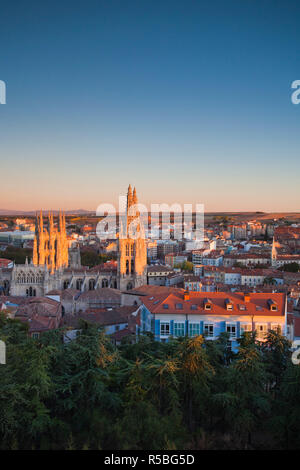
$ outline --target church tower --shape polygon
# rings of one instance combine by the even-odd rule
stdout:
[[[124,228],[121,224],[118,242],[118,288],[121,290],[129,290],[147,284],[146,265],[147,267],[147,255],[146,244],[143,227],[140,220],[140,214],[136,206],[138,203],[136,189],[133,190],[129,184],[127,195],[126,220],[125,226]]]
[[[34,243],[33,248],[33,257],[32,261],[35,266],[46,266],[52,274],[59,268],[63,268],[68,266],[68,245],[66,231],[65,215],[59,212],[58,223],[58,227],[54,227],[53,213],[49,212],[48,219],[48,228],[44,227],[44,218],[41,210],[40,216],[36,215],[36,226]]]

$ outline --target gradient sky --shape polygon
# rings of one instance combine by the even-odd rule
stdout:
[[[7,84],[7,105],[0,105],[0,141],[1,163],[0,209],[95,209],[102,202],[115,202],[120,193],[125,193],[128,183],[136,185],[140,201],[146,203],[155,202],[204,203],[207,211],[257,210],[272,211],[300,211],[299,185],[300,175],[300,105],[291,104],[291,83],[300,78],[300,0],[223,0],[217,1],[181,0],[34,1],[0,2],[0,78]]]

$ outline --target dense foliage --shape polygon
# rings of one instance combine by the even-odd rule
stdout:
[[[28,337],[26,326],[15,320],[6,319],[2,314],[0,318],[0,337],[7,345],[7,364],[0,366],[0,449],[131,449],[162,450],[185,449],[243,449],[300,448],[300,366],[292,365],[289,342],[277,332],[269,332],[266,343],[257,343],[252,333],[246,333],[240,341],[239,353],[233,354],[228,347],[228,338],[225,333],[217,341],[206,341],[202,336],[172,340],[168,343],[155,342],[151,336],[144,336],[135,344],[125,343],[118,348],[114,347],[106,336],[93,326],[83,323],[81,332],[75,341],[63,343],[63,330],[47,332],[38,341]]]
[[[291,263],[289,263],[285,264],[278,269],[285,272],[291,272],[296,273],[300,271],[300,267],[299,263],[293,262]]]
[[[32,249],[28,248],[26,248],[16,247],[11,245],[7,247],[5,251],[2,253],[1,257],[14,261],[17,264],[25,264],[26,257],[28,257],[29,262],[32,257]]]
[[[116,255],[112,254],[100,254],[96,252],[92,251],[85,251],[81,252],[81,262],[82,266],[84,266],[93,267],[111,260],[115,260],[116,259]]]
[[[193,271],[193,263],[188,261],[184,261],[184,262],[180,264],[176,264],[175,263],[174,268],[180,269],[185,272],[190,273],[194,272]]]

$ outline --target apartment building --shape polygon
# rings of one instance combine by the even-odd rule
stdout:
[[[189,292],[181,290],[163,293],[161,290],[156,293],[152,291],[151,295],[141,297],[144,314],[151,317],[151,328],[156,340],[166,342],[172,337],[204,335],[209,340],[214,340],[223,332],[229,333],[230,343],[233,350],[238,348],[238,340],[244,331],[257,331],[257,339],[263,341],[268,330],[277,330],[285,334],[287,329],[287,306],[286,295],[282,293],[253,293],[245,294],[241,292],[237,293],[225,292]]]

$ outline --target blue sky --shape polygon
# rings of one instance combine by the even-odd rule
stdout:
[[[20,1],[1,5],[0,26],[0,78],[7,84],[7,105],[0,105],[0,142],[2,178],[0,193],[0,208],[16,209],[57,208],[71,209],[78,208],[95,209],[101,202],[115,202],[119,194],[125,192],[128,184],[136,185],[142,203],[156,202],[203,203],[208,211],[256,210],[299,211],[300,129],[300,106],[291,104],[291,83],[300,78],[300,2],[296,1],[255,0],[215,1],[96,0],[54,2]]]

